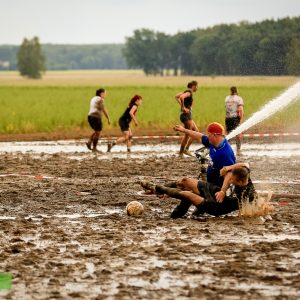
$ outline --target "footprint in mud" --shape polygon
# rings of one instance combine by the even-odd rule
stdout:
[[[25,248],[23,245],[18,244],[14,244],[14,245],[9,246],[11,247],[7,247],[3,250],[8,253],[17,254],[26,249]]]
[[[25,241],[20,238],[13,238],[9,240],[10,243],[14,243],[23,242]]]

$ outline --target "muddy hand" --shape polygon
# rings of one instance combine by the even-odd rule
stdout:
[[[222,203],[224,199],[225,195],[225,193],[221,191],[216,193],[215,192],[215,196],[218,203]]]
[[[176,125],[173,127],[174,131],[184,132],[182,131],[184,131],[184,127],[183,127],[180,125]]]
[[[224,167],[220,170],[220,176],[225,176],[227,173],[227,169],[228,168]]]

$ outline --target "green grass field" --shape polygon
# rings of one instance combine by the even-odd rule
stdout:
[[[90,100],[99,86],[94,84],[87,85],[75,84],[74,75],[84,77],[85,73],[76,72],[67,74],[57,72],[61,78],[58,84],[54,84],[57,80],[57,76],[52,74],[55,78],[54,82],[50,78],[40,81],[29,81],[25,79],[20,79],[17,74],[10,75],[18,78],[10,81],[0,76],[0,133],[25,133],[80,130],[88,128],[87,117]],[[149,131],[161,129],[167,131],[171,129],[173,125],[179,123],[179,106],[173,96],[184,89],[188,78],[182,78],[182,85],[178,85],[178,77],[174,83],[174,78],[160,78],[166,85],[156,83],[157,78],[148,78],[140,74],[135,74],[131,80],[119,86],[114,83],[124,81],[130,75],[122,72],[110,77],[112,73],[107,73],[110,80],[105,86],[108,92],[106,103],[112,122],[111,128],[117,128],[118,119],[126,107],[131,97],[135,94],[143,95],[143,102],[139,109],[137,116],[139,123],[139,129],[144,129]],[[198,77],[200,88],[194,97],[193,117],[199,128],[205,128],[208,123],[214,121],[224,123],[224,99],[227,94],[230,86],[238,82],[239,93],[245,99],[245,114],[246,118],[256,111],[265,103],[283,91],[296,78],[273,78],[263,77],[246,79],[223,77],[223,81],[219,78],[204,78]],[[299,115],[300,109],[300,101],[264,122],[263,126],[281,129],[285,127],[300,127]],[[110,129],[104,121],[106,130]],[[105,73],[100,74],[107,80]]]

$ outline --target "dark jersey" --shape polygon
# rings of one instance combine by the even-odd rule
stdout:
[[[199,195],[205,199],[201,204],[197,205],[197,211],[193,214],[197,215],[201,214],[206,213],[216,216],[227,214],[233,211],[238,210],[240,206],[242,201],[252,201],[258,197],[250,177],[247,185],[243,187],[234,186],[232,192],[230,196],[226,196],[221,203],[217,202],[215,194],[220,191],[220,187],[209,182],[198,181],[198,185]]]
[[[193,103],[193,99],[191,90],[187,90],[183,92],[185,93],[189,92],[190,94],[190,96],[189,96],[185,98],[184,98],[183,102],[185,107],[189,109],[191,109]]]
[[[130,123],[132,119],[131,114],[130,116],[130,112],[133,106],[136,106],[136,110],[134,114],[136,114],[137,110],[137,105],[135,104],[132,105],[127,107],[125,111],[121,117],[119,118],[126,123]]]
[[[245,201],[249,200],[250,202],[257,198],[257,193],[253,184],[250,177],[249,177],[247,185],[243,187],[235,186],[233,190],[232,197],[238,197],[236,198],[240,201]],[[250,174],[250,170],[246,167],[245,167],[249,172]]]

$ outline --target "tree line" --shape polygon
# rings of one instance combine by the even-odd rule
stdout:
[[[45,59],[44,68],[47,70],[70,70],[93,69],[127,69],[126,61],[122,53],[124,46],[123,44],[83,45],[66,45],[44,44],[40,44],[41,52]],[[24,47],[24,42],[26,43],[30,40],[26,38],[23,41],[21,46],[5,45],[0,46],[0,70],[18,70],[18,52]]]
[[[142,68],[146,74],[159,75],[169,74],[204,75],[300,75],[300,17],[275,20],[267,20],[255,23],[243,22],[236,24],[223,24],[204,29],[199,29],[186,32],[181,32],[171,35],[146,29],[135,30],[132,37],[127,38],[123,52],[126,58],[128,66],[132,68]]]
[[[254,23],[242,22],[238,24],[223,24],[203,29],[198,29],[186,32],[180,32],[174,35],[169,35],[148,29],[135,30],[132,36],[127,38],[125,44],[97,45],[56,45],[48,44],[40,45],[37,36],[31,40],[25,38],[20,46],[14,46],[6,45],[0,46],[0,69],[19,70],[22,75],[34,78],[39,78],[44,70],[109,69],[117,69],[138,68],[143,70],[147,75],[217,75],[300,75],[300,17],[277,19]]]

